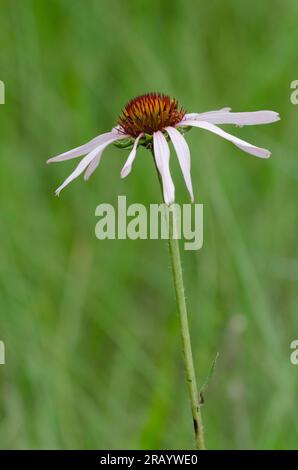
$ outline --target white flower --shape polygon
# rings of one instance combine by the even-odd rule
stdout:
[[[176,152],[183,176],[192,201],[194,200],[191,176],[191,164],[189,147],[182,133],[189,126],[196,127],[210,131],[231,142],[242,150],[246,152],[261,158],[267,158],[271,155],[270,151],[263,148],[257,147],[222,130],[217,124],[233,124],[238,126],[264,124],[272,123],[280,119],[279,114],[272,111],[262,111],[234,113],[228,108],[202,113],[194,113],[186,114],[183,108],[179,109],[177,101],[165,95],[154,93],[150,93],[138,97],[130,101],[124,109],[118,121],[118,125],[109,132],[98,136],[86,144],[47,160],[47,163],[63,161],[85,155],[73,172],[55,192],[58,196],[62,189],[85,171],[84,177],[86,181],[95,170],[100,162],[102,154],[105,148],[112,143],[117,142],[121,145],[121,140],[129,139],[123,142],[123,147],[133,144],[128,158],[121,172],[121,178],[126,177],[131,171],[133,162],[136,156],[138,146],[142,145],[152,150],[158,170],[160,174],[163,186],[164,199],[167,204],[174,202],[175,196],[175,189],[169,168],[170,152],[168,141],[171,141]]]

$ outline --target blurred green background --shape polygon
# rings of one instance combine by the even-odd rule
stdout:
[[[0,0],[0,79],[6,83],[6,104],[0,107],[0,199],[1,213],[0,236],[0,338],[6,344],[6,365],[0,367],[0,448],[51,449],[103,448],[180,449],[193,447],[193,431],[180,351],[180,342],[166,241],[98,241],[95,236],[95,207],[102,202],[116,204],[118,194],[127,195],[128,203],[161,201],[158,183],[149,153],[140,149],[131,175],[123,181],[118,177],[128,151],[108,147],[99,168],[87,184],[80,177],[56,199],[53,192],[77,164],[73,161],[47,167],[45,160],[111,129],[123,105],[133,96],[150,91],[160,91],[177,97],[190,113],[230,106],[236,111],[272,109],[281,113],[282,120],[277,124],[239,129],[226,126],[227,130],[257,145],[272,149],[272,158],[266,162],[248,155],[216,136],[196,128],[187,134],[192,156],[192,174],[197,202],[204,202],[204,247],[199,252],[182,252],[195,360],[199,382],[203,383],[217,350],[220,354],[216,371],[207,393],[203,410],[207,446],[212,449],[297,449],[298,435],[297,410],[298,368],[290,363],[290,342],[298,337],[297,310],[298,306],[297,199],[298,160],[296,155],[298,106],[290,104],[290,82],[298,78],[297,59],[298,27],[298,6],[296,1],[252,1],[118,0]],[[174,155],[171,162],[178,202],[188,202],[188,196]]]

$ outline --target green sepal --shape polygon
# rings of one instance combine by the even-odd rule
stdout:
[[[120,139],[114,142],[114,144],[117,148],[122,149],[128,149],[132,148],[134,141],[134,139],[132,138],[127,138],[125,139]]]
[[[139,144],[140,145],[147,147],[148,145],[152,144],[153,140],[153,135],[147,134],[146,134],[140,139]]]
[[[184,134],[192,129],[192,126],[180,126],[176,128],[178,129],[177,130],[182,134]]]
[[[132,137],[130,138],[120,139],[114,142],[114,144],[117,148],[122,149],[132,149],[135,140],[136,139]],[[139,141],[139,145],[146,147],[152,145],[153,141],[153,135],[149,134],[145,134]],[[191,126],[180,126],[176,128],[181,134],[184,134],[190,130],[191,130]],[[169,140],[169,136],[168,135],[164,133],[165,136],[167,140]]]

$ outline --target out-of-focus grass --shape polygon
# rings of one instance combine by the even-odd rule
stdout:
[[[94,234],[96,205],[103,201],[116,203],[118,194],[126,194],[130,202],[159,202],[159,190],[151,160],[144,151],[140,151],[132,174],[123,182],[118,175],[128,152],[108,148],[101,165],[88,184],[78,179],[57,200],[52,192],[73,168],[74,161],[47,168],[44,161],[50,156],[77,145],[110,128],[126,100],[142,92],[157,90],[176,96],[191,112],[231,106],[236,110],[274,109],[281,112],[282,121],[275,125],[231,130],[238,136],[271,149],[274,154],[269,162],[253,158],[214,136],[195,129],[186,136],[191,145],[193,178],[197,202],[204,202],[205,240],[201,252],[183,252],[183,257],[195,358],[201,384],[216,353],[220,353],[215,375],[207,394],[204,415],[208,448],[297,448],[297,370],[289,362],[290,341],[298,337],[297,309],[298,256],[296,247],[298,162],[296,157],[298,108],[290,104],[290,82],[297,78],[298,2],[179,1],[1,0],[0,41],[1,80],[6,83],[6,104],[0,107],[0,201],[1,213],[0,240],[1,252],[0,339],[5,341],[7,364],[0,367],[0,448],[186,448],[192,446],[192,428],[180,354],[180,342],[166,246],[162,241],[97,241]],[[174,156],[172,166],[179,201],[187,201],[187,194]]]

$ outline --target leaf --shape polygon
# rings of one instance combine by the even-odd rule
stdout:
[[[205,400],[204,395],[208,388],[210,382],[213,376],[216,366],[219,355],[219,352],[217,352],[209,370],[205,381],[199,391],[199,401],[202,406],[205,402]]]

